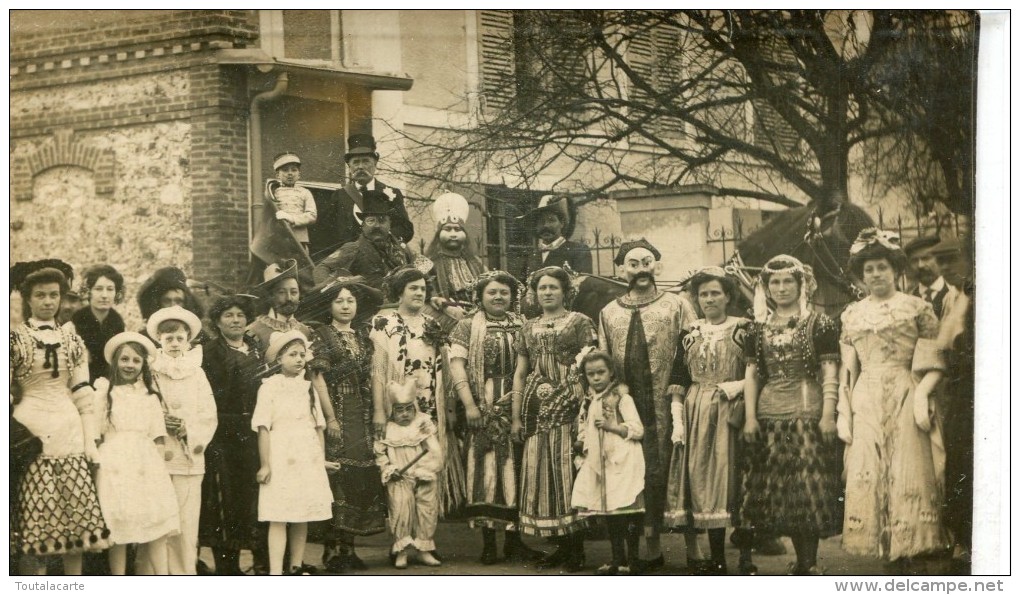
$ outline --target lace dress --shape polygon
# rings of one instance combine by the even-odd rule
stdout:
[[[938,334],[938,322],[931,305],[919,298],[900,293],[883,302],[866,299],[850,306],[842,315],[843,329],[841,341],[856,351],[861,370],[850,398],[852,414],[852,442],[846,449],[846,507],[842,548],[851,553],[881,557],[890,560],[938,551],[948,546],[949,541],[942,522],[943,506],[941,430],[935,421],[930,432],[924,432],[914,424],[913,397],[917,379],[927,371],[944,367],[933,340]]]

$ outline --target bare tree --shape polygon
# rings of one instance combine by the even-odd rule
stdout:
[[[712,183],[725,195],[760,199],[788,206],[808,202],[826,206],[847,196],[852,150],[891,138],[884,146],[889,151],[906,132],[922,143],[899,153],[902,163],[884,163],[886,180],[897,180],[896,167],[908,167],[908,155],[919,164],[927,154],[940,163],[934,129],[923,134],[921,122],[929,111],[913,105],[935,82],[888,93],[897,76],[923,78],[924,72],[941,70],[939,65],[910,59],[903,43],[927,45],[926,35],[904,36],[907,26],[922,32],[939,25],[888,11],[671,11],[540,11],[503,11],[506,27],[484,30],[492,59],[483,67],[482,101],[467,122],[410,139],[412,175],[445,182],[474,181],[500,172],[514,176],[522,186],[532,186],[538,177],[555,175],[563,189],[598,193],[617,186],[668,186],[686,183]],[[946,92],[971,93],[970,84],[946,87]]]

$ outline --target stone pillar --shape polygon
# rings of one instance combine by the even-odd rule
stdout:
[[[690,185],[671,188],[659,188],[628,190],[609,193],[615,199],[620,216],[623,241],[644,237],[663,254],[661,279],[668,281],[678,280],[685,276],[690,270],[717,263],[710,259],[708,247],[709,211],[712,206],[712,198],[718,191],[715,187],[706,185]]]

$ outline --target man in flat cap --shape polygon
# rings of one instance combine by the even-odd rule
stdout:
[[[945,321],[962,296],[959,289],[948,283],[943,276],[941,267],[934,249],[942,243],[939,237],[930,235],[916,237],[905,246],[904,250],[908,258],[908,266],[911,277],[919,283],[911,293],[931,303],[936,315],[940,321]]]
[[[338,237],[339,245],[357,240],[360,234],[361,224],[359,215],[363,208],[363,194],[367,191],[379,192],[385,197],[388,204],[400,216],[394,217],[392,234],[404,243],[410,242],[414,234],[414,228],[407,213],[404,203],[404,196],[400,189],[386,184],[375,178],[379,155],[374,137],[367,134],[353,134],[348,139],[348,148],[344,158],[347,165],[349,181],[335,195],[343,210],[342,214],[347,224]]]
[[[537,207],[520,217],[530,228],[535,230],[538,238],[537,249],[529,256],[524,273],[520,278],[525,280],[532,272],[547,266],[556,266],[563,267],[565,263],[575,272],[592,273],[592,257],[590,249],[583,244],[566,239],[573,231],[574,219],[569,198],[565,196],[546,195],[541,198]]]
[[[395,208],[383,191],[367,190],[362,195],[362,206],[356,214],[360,228],[360,234],[356,240],[346,243],[315,266],[313,273],[315,283],[320,284],[336,277],[343,271],[363,277],[366,285],[378,290],[382,289],[383,280],[391,271],[414,262],[414,256],[391,230],[409,225],[401,211]]]
[[[623,372],[622,382],[628,386],[645,431],[642,443],[645,460],[645,532],[648,558],[642,562],[643,570],[655,570],[664,564],[659,537],[662,526],[667,487],[667,478],[672,452],[672,420],[670,405],[674,393],[679,394],[680,388],[676,383],[680,371],[673,366],[681,361],[677,356],[680,332],[697,319],[692,306],[678,295],[658,290],[654,277],[661,271],[660,252],[644,238],[622,244],[614,261],[629,284],[628,292],[606,305],[599,316],[598,331],[600,348],[609,353],[617,369]]]

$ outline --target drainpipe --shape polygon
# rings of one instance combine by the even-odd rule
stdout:
[[[250,106],[250,126],[249,149],[251,168],[251,173],[249,177],[249,207],[248,230],[249,243],[253,237],[256,209],[262,209],[261,196],[256,200],[256,193],[261,191],[262,159],[261,134],[261,104],[276,99],[286,91],[288,86],[288,74],[284,72],[279,74],[274,88],[253,97]]]

